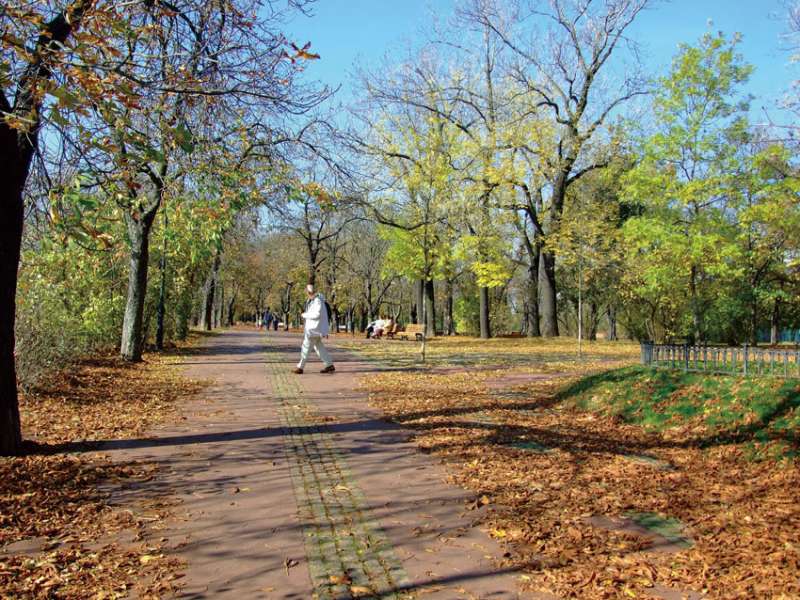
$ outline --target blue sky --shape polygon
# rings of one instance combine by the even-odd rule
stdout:
[[[633,26],[630,36],[642,43],[646,53],[646,63],[651,73],[665,73],[680,42],[695,42],[708,28],[709,19],[713,22],[712,29],[728,33],[739,32],[744,36],[741,50],[746,60],[757,67],[746,90],[755,97],[752,110],[754,119],[763,120],[761,106],[774,106],[800,67],[789,67],[788,56],[780,36],[785,27],[784,11],[781,0],[672,0],[644,13]],[[342,100],[346,100],[350,90],[350,74],[355,61],[373,61],[412,40],[429,21],[432,11],[447,15],[452,7],[452,0],[318,0],[310,18],[296,17],[288,28],[288,34],[301,44],[311,40],[313,50],[323,57],[308,66],[307,75],[333,86],[343,85]]]

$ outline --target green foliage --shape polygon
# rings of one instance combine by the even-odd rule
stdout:
[[[512,249],[512,241],[507,237],[501,237],[498,231],[492,231],[481,235],[465,235],[460,237],[455,248],[455,258],[460,259],[470,266],[471,271],[475,274],[478,287],[498,288],[505,285],[513,274],[513,265],[509,259]]]
[[[382,273],[384,277],[394,274],[399,274],[412,280],[417,280],[423,278],[428,270],[423,249],[418,243],[418,241],[412,233],[402,229],[384,226],[378,226],[378,233],[380,238],[390,243],[383,264]]]
[[[622,229],[626,257],[623,281],[627,302],[641,303],[650,314],[648,328],[651,337],[684,337],[735,342],[754,337],[764,303],[776,297],[775,279],[765,275],[785,262],[792,250],[784,243],[790,235],[775,237],[776,219],[788,224],[797,223],[797,204],[787,198],[794,195],[795,178],[778,148],[761,150],[746,121],[747,99],[738,92],[753,70],[737,52],[738,38],[706,34],[696,46],[682,45],[667,77],[660,79],[653,104],[657,132],[640,142],[641,161],[623,178],[623,200],[640,205],[642,213],[627,220]],[[779,184],[770,173],[778,162],[785,167]]]
[[[456,299],[454,305],[454,318],[456,331],[462,334],[471,335],[478,335],[480,331],[479,308],[479,301],[477,293],[477,287],[473,285],[465,289],[463,294]]]
[[[24,253],[18,286],[16,328],[18,377],[23,387],[29,387],[77,357],[102,347],[113,347],[118,340],[125,300],[125,287],[120,284],[126,276],[123,257],[113,250],[89,252],[74,239],[64,241],[52,241]]]

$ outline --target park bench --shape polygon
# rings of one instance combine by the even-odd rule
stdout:
[[[416,341],[423,341],[425,337],[424,330],[424,326],[421,324],[409,324],[401,331],[394,332],[394,337],[401,339],[409,340],[413,336]]]
[[[386,338],[390,339],[394,339],[395,336],[401,328],[396,322],[393,322],[391,326],[384,331],[383,334]]]

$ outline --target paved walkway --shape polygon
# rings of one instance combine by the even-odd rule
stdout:
[[[119,459],[149,459],[161,463],[160,477],[125,491],[131,501],[167,490],[179,500],[178,519],[161,532],[188,563],[183,598],[351,599],[364,598],[519,599],[516,574],[495,568],[492,558],[502,555],[502,548],[471,524],[479,513],[464,511],[467,492],[444,483],[445,473],[434,458],[418,453],[406,430],[383,421],[356,386],[356,378],[377,368],[334,349],[337,372],[333,375],[318,375],[319,362],[311,361],[302,377],[291,374],[301,341],[298,335],[237,329],[209,339],[208,351],[186,361],[189,376],[215,380],[208,392],[189,407],[182,425],[157,431],[151,439],[107,443],[105,449]]]

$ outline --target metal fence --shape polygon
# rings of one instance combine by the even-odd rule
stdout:
[[[641,352],[642,364],[658,368],[680,369],[689,372],[699,372],[746,376],[764,375],[785,378],[800,378],[800,350],[791,350],[771,349],[752,347],[746,344],[741,347],[716,347],[712,346],[656,344],[646,342],[641,344]]]

